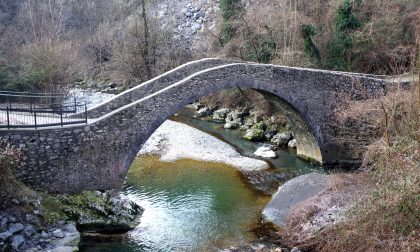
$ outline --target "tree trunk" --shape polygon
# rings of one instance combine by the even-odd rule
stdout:
[[[150,56],[150,35],[146,10],[146,6],[145,1],[147,0],[141,0],[142,13],[141,15],[143,20],[144,30],[144,42],[143,59],[148,79],[151,79],[152,77],[151,63]]]

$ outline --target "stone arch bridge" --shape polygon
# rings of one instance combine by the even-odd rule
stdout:
[[[360,158],[352,149],[338,141],[334,112],[344,97],[351,99],[367,99],[362,93],[367,93],[369,97],[381,95],[385,92],[387,85],[386,81],[376,76],[349,73],[238,62],[226,59],[203,59],[186,64],[124,92],[117,96],[89,110],[87,124],[37,129],[22,129],[0,130],[0,136],[20,147],[23,153],[22,161],[15,175],[31,187],[52,192],[76,192],[93,189],[97,190],[119,188],[122,184],[130,166],[139,150],[152,133],[169,117],[182,107],[203,96],[229,88],[251,88],[275,95],[281,99],[286,109],[295,113],[302,122],[301,133],[296,135],[299,155],[326,164],[340,162],[352,162]]]

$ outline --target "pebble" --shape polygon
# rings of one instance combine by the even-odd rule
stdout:
[[[25,236],[30,237],[32,236],[37,232],[35,228],[31,225],[27,225],[23,231],[25,235]]]
[[[0,241],[3,242],[10,238],[12,235],[10,232],[6,231],[7,232],[0,233]]]
[[[13,236],[11,245],[14,250],[18,250],[21,245],[25,242],[25,238],[21,235],[15,235],[17,236]]]
[[[69,252],[78,251],[78,248],[77,247],[65,246],[61,246],[50,250],[47,251],[49,252]]]
[[[24,229],[24,225],[20,223],[12,223],[14,224],[10,224],[8,230],[10,233],[14,234],[19,232],[23,230]]]
[[[3,217],[0,222],[0,228],[3,232],[4,231],[7,229],[7,225],[8,221],[7,217]]]
[[[61,229],[57,229],[53,231],[53,235],[58,238],[64,238],[65,236],[62,230]]]
[[[32,222],[34,218],[33,215],[29,214],[26,214],[26,221],[28,222]]]
[[[46,238],[48,237],[48,234],[44,231],[41,232],[41,237]]]

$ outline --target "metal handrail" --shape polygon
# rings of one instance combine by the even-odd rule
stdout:
[[[29,108],[20,110],[11,109],[8,107],[4,108],[0,108],[0,114],[6,115],[6,123],[0,122],[0,128],[5,128],[9,129],[16,128],[38,128],[54,126],[62,126],[76,124],[87,123],[88,120],[87,115],[87,106],[85,102],[76,104],[76,109],[73,113],[65,112],[65,108],[69,107],[73,108],[73,105],[69,106],[62,106],[54,110],[42,110],[34,108],[30,112]],[[24,119],[28,123],[24,124],[16,124],[12,122],[11,118],[14,114],[18,118]],[[77,112],[79,107],[79,114],[81,109],[84,114],[83,118],[73,118],[66,116],[69,114],[73,114]],[[42,116],[46,114],[50,116]]]
[[[87,123],[87,106],[85,102],[78,102],[74,96],[69,102],[69,95],[63,94],[48,94],[34,93],[20,92],[0,91],[0,118],[3,118],[0,122],[0,128],[35,128],[55,126],[61,126],[74,124]],[[84,114],[83,118],[75,118],[68,116],[71,114],[78,114],[83,115]]]
[[[48,95],[31,95],[15,94],[6,94],[0,93],[0,97],[18,97],[35,98],[65,98],[69,96]]]
[[[25,92],[6,91],[0,91],[0,94],[8,94],[25,95],[25,94],[29,96],[35,95],[42,96],[68,96],[67,94],[63,93],[49,93]]]

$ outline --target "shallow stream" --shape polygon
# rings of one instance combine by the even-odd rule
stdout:
[[[128,186],[122,191],[122,195],[131,199],[145,208],[140,225],[129,233],[122,235],[107,237],[103,240],[82,240],[81,251],[211,251],[232,246],[243,245],[257,238],[251,230],[257,226],[261,211],[271,198],[255,191],[245,180],[237,169],[224,164],[191,160],[185,159],[170,163],[161,162],[157,156],[146,155],[137,158],[130,169],[128,176]],[[171,119],[184,123],[211,134],[232,145],[242,154],[250,156],[258,148],[260,144],[249,142],[239,138],[242,132],[223,129],[223,124],[195,119],[191,115],[191,111],[186,109],[181,111]],[[278,158],[270,161],[272,169],[297,175],[314,171],[319,169],[296,157],[295,150],[281,149],[277,151]]]

